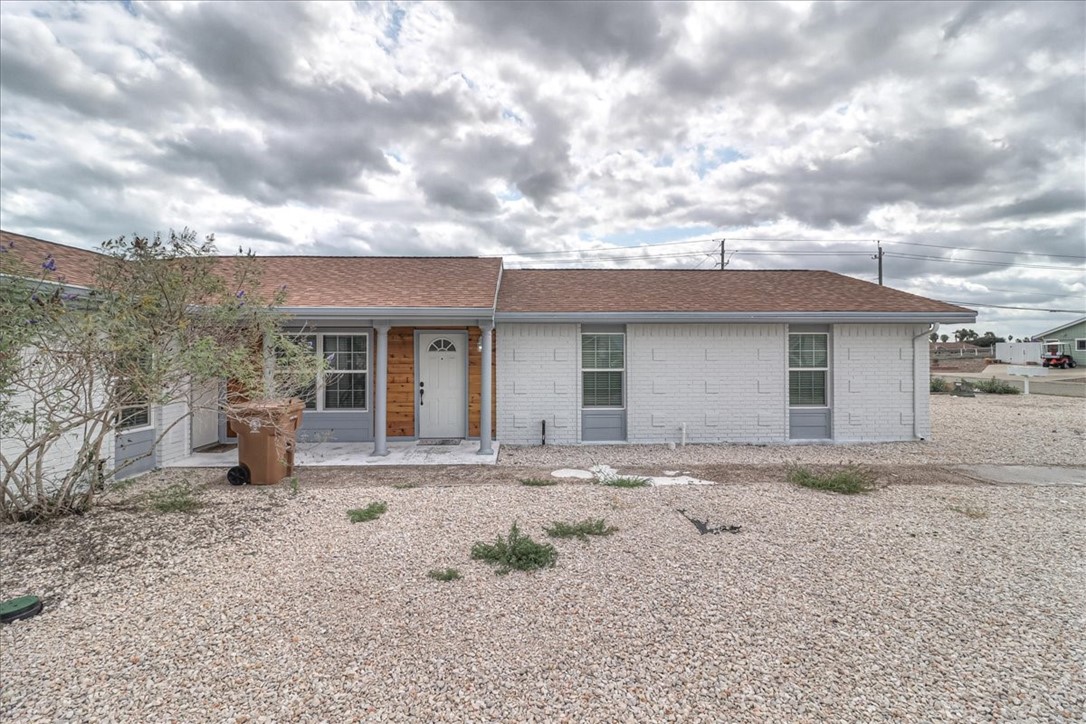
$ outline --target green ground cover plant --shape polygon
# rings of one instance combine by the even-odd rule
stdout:
[[[373,521],[380,517],[387,511],[387,504],[382,501],[374,501],[364,508],[347,510],[347,514],[350,522],[355,523]]]
[[[557,480],[542,478],[528,478],[519,480],[521,485],[532,487],[544,487],[557,485]]]
[[[471,549],[471,559],[480,560],[497,567],[496,572],[500,575],[504,575],[513,570],[528,571],[553,567],[557,558],[557,551],[552,545],[539,543],[519,530],[518,524],[514,521],[507,536],[498,536],[493,543],[476,542]]]
[[[860,494],[870,492],[876,489],[876,474],[869,469],[859,465],[851,464],[834,471],[826,473],[816,473],[805,467],[794,464],[789,466],[789,470],[787,478],[789,482],[807,488],[841,494]]]
[[[607,525],[603,518],[587,519],[576,522],[553,522],[550,528],[544,528],[547,535],[556,538],[571,538],[575,537],[586,542],[589,536],[608,536],[619,530],[615,527]]]

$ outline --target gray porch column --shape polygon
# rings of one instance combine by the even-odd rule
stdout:
[[[491,437],[492,375],[492,335],[495,324],[491,321],[479,324],[482,334],[481,387],[480,420],[480,445],[477,455],[489,455],[493,454]]]
[[[373,456],[387,456],[389,452],[387,446],[387,393],[388,333],[390,324],[374,324],[376,334],[374,396],[374,445]]]

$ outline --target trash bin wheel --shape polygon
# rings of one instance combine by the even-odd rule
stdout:
[[[231,485],[238,486],[249,484],[251,480],[251,475],[249,467],[243,463],[230,469],[227,474],[227,480]]]

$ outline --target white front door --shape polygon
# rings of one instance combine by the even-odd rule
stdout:
[[[467,335],[463,333],[437,332],[419,333],[419,366],[417,378],[417,393],[419,420],[419,437],[424,438],[461,438],[465,436],[466,402],[466,356]]]

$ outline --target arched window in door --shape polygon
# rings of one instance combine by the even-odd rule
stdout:
[[[429,352],[455,352],[456,350],[455,345],[449,340],[444,338],[440,338],[433,341],[430,345],[428,349]]]

